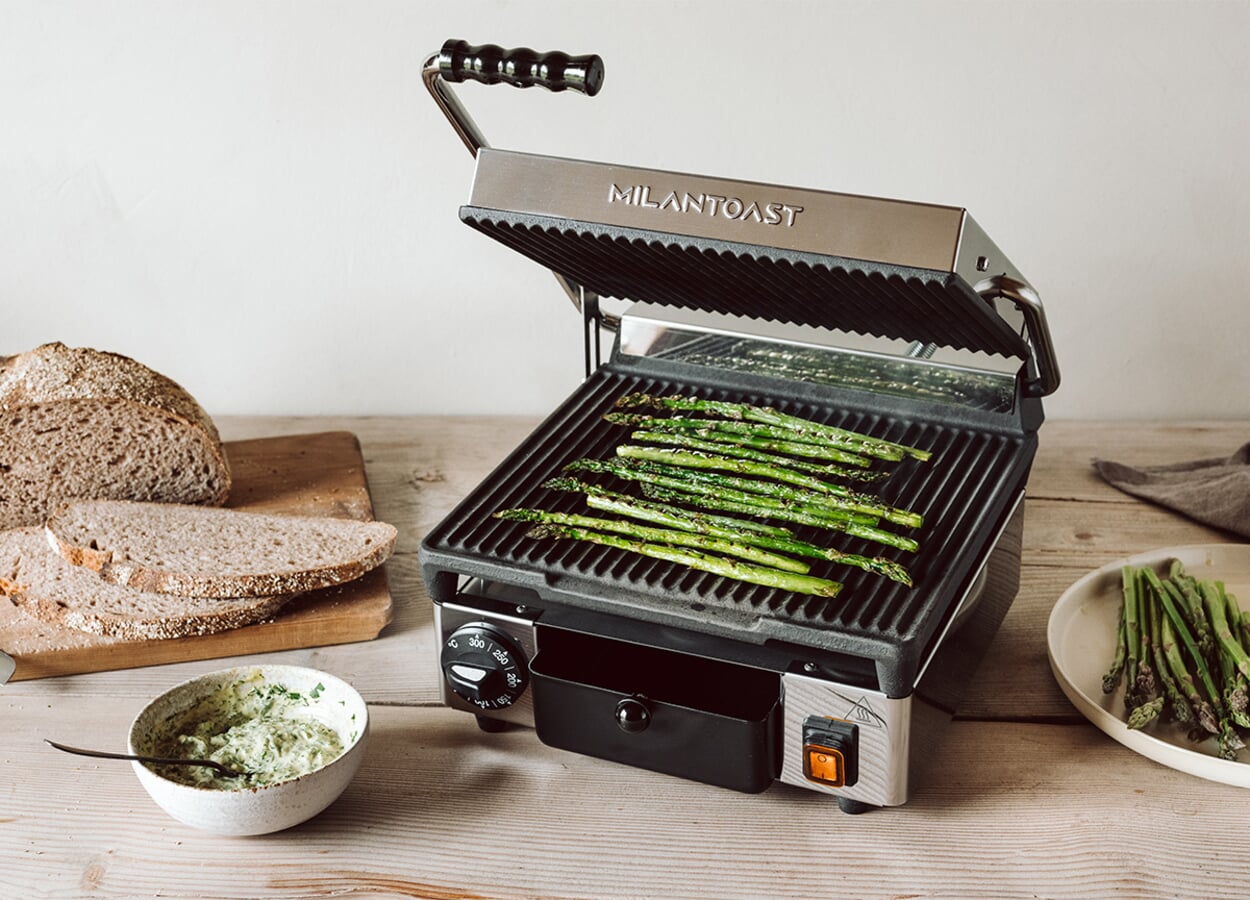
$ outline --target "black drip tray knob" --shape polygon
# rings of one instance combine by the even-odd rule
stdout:
[[[651,719],[650,711],[644,701],[638,697],[626,697],[618,702],[615,712],[616,721],[621,730],[627,733],[638,733],[643,731],[650,725]]]

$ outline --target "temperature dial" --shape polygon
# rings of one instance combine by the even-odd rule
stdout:
[[[515,643],[489,625],[482,623],[471,623],[456,629],[445,641],[442,653],[442,669],[447,683],[454,693],[469,703],[483,710],[495,710],[507,707],[516,701],[525,690],[528,682],[527,661]]]

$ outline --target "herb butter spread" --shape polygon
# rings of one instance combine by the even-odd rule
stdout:
[[[154,756],[209,759],[250,774],[242,778],[225,777],[211,768],[194,766],[151,766],[163,777],[180,783],[207,788],[234,789],[265,786],[307,774],[333,761],[344,752],[344,743],[338,732],[320,718],[317,700],[324,688],[320,683],[307,692],[292,691],[282,684],[266,683],[259,672],[254,676],[229,682],[191,706],[168,717],[153,741]]]

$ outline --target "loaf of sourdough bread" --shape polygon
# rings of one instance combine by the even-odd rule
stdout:
[[[398,532],[388,523],[326,517],[269,514],[186,505],[121,501],[70,501],[59,506],[45,523],[49,545],[71,564],[97,571],[105,581],[134,589],[192,597],[255,596],[309,591],[350,581],[381,565],[392,554]]]
[[[58,501],[74,498],[102,498],[219,505],[226,501],[232,479],[216,426],[191,395],[172,380],[125,356],[52,342],[20,355],[0,358],[0,529],[40,524]]]
[[[146,592],[110,584],[88,569],[72,565],[49,547],[42,527],[27,527],[0,532],[0,593],[24,613],[42,621],[90,633],[126,640],[167,639],[209,634],[268,620],[293,598],[289,595],[240,598],[189,598]]]

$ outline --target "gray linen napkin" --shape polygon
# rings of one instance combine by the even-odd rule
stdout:
[[[1094,467],[1107,482],[1126,493],[1157,503],[1182,513],[1200,522],[1250,537],[1250,442],[1241,446],[1231,457],[1200,460],[1169,465],[1134,468],[1120,463],[1098,459],[1093,460]]]

